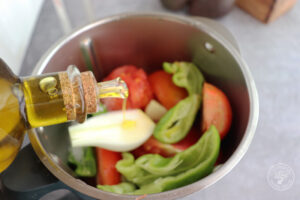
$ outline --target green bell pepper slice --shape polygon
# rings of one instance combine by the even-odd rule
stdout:
[[[175,143],[179,141],[185,137],[189,131],[192,126],[197,113],[200,107],[201,101],[202,85],[203,87],[204,78],[202,74],[199,70],[193,63],[183,62],[175,62],[173,63],[164,63],[163,67],[166,72],[173,74],[172,79],[175,85],[185,88],[188,92],[189,96],[182,100],[178,103],[165,114],[161,119],[156,126],[153,134],[155,138],[164,143]]]
[[[84,177],[92,177],[96,176],[97,171],[96,166],[96,162],[94,154],[93,149],[92,147],[75,147],[77,148],[73,148],[69,151],[68,160],[68,164],[72,166],[76,169],[74,171],[77,176]]]
[[[137,195],[142,194],[147,194],[163,192],[169,190],[184,186],[192,183],[208,175],[213,171],[215,163],[217,159],[219,154],[220,144],[220,137],[218,131],[213,125],[206,133],[206,134],[202,136],[200,140],[206,140],[202,144],[204,149],[202,153],[198,157],[198,163],[194,166],[190,165],[191,167],[174,176],[170,176],[158,178],[152,183],[145,184],[141,185],[140,189],[137,190],[132,193]],[[195,152],[189,152],[192,153],[189,158],[192,159],[192,158],[197,159]],[[199,141],[198,145],[201,142]],[[188,163],[192,160],[188,161]]]
[[[180,187],[194,182],[206,176],[212,172],[219,153],[220,145],[220,137],[217,129],[213,126],[211,126],[198,141],[198,142],[184,151],[177,154],[171,158],[165,158],[155,154],[149,154],[142,156],[135,160],[131,153],[123,153],[123,159],[118,162],[116,166],[117,170],[123,175],[127,182],[122,183],[114,186],[103,186],[99,185],[98,188],[106,191],[124,194],[134,194],[138,195],[156,193]],[[136,184],[140,189],[133,189]]]
[[[172,63],[164,62],[163,65],[163,69],[168,73],[173,74],[172,79],[173,83],[179,87],[183,87],[187,90],[189,95],[196,94],[197,94],[201,95],[202,91],[202,86],[204,81],[204,77],[196,65],[192,63],[188,62],[176,62]]]
[[[178,103],[165,114],[160,120],[155,127],[153,134],[155,138],[164,143],[175,143],[179,141],[185,137],[191,128],[193,124],[194,120],[199,109],[201,100],[200,99],[200,95],[192,94]]]

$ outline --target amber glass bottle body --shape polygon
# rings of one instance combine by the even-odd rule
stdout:
[[[24,132],[26,128],[25,121],[22,116],[24,113],[20,112],[20,107],[24,106],[24,103],[22,103],[22,98],[19,98],[19,93],[15,96],[14,92],[18,91],[20,82],[19,80],[4,64],[0,63],[0,172],[7,168],[14,159],[15,158],[20,147],[24,136]]]
[[[119,78],[110,81],[97,83],[92,72],[89,71],[80,73],[78,69],[74,66],[69,66],[66,71],[60,72],[20,78],[14,75],[5,63],[0,58],[0,173],[9,166],[16,156],[21,146],[26,130],[33,128],[63,123],[63,122],[75,120],[80,123],[85,121],[87,114],[94,113],[99,111],[99,98],[128,98],[128,89],[125,82]]]

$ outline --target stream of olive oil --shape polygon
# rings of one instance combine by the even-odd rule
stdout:
[[[134,128],[136,125],[136,121],[132,120],[126,119],[126,109],[127,99],[126,97],[123,101],[122,108],[123,119],[122,123],[122,127],[125,129]]]
[[[105,83],[106,84],[104,87],[104,83],[102,83],[98,83],[99,93],[98,97],[101,98],[106,98],[110,97],[115,98],[121,98],[123,99],[122,108],[123,119],[122,123],[122,127],[125,128],[130,128],[135,127],[136,123],[135,121],[131,120],[126,120],[126,111],[127,99],[129,95],[128,89],[126,83],[122,80],[119,78],[106,82]]]

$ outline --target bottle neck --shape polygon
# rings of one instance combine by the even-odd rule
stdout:
[[[127,86],[125,82],[119,77],[118,78],[108,81],[103,82],[99,82],[97,85],[98,93],[98,98],[120,98],[125,99],[127,98],[129,94]]]

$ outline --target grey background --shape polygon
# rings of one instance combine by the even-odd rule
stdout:
[[[184,200],[209,199],[224,200],[239,199],[250,200],[272,199],[276,200],[283,199],[299,199],[300,193],[300,163],[299,159],[300,151],[300,130],[300,120],[299,116],[300,110],[300,66],[300,4],[298,3],[291,11],[271,24],[265,25],[256,20],[238,8],[234,8],[232,12],[217,21],[226,26],[232,32],[239,44],[242,55],[248,64],[255,80],[259,94],[260,106],[260,117],[255,137],[247,153],[238,165],[227,175],[211,187],[183,198]],[[46,0],[43,6],[26,56],[24,60],[21,75],[29,75],[37,62],[45,51],[56,41],[63,36],[63,32],[51,1]],[[100,18],[114,14],[130,11],[141,11],[169,12],[162,7],[158,0],[103,0],[99,1],[92,1],[96,18]],[[295,180],[291,188],[285,191],[274,190],[267,182],[267,172],[275,163],[283,163],[289,165],[294,172]],[[87,17],[82,9],[82,0],[66,0],[65,4],[73,27],[78,27],[87,23]],[[62,192],[57,192],[43,199],[65,199]],[[183,11],[177,14],[184,14]]]

